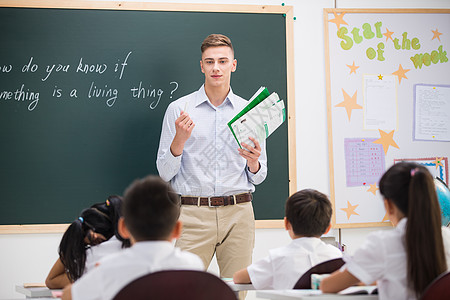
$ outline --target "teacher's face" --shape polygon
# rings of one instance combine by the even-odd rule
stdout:
[[[233,52],[230,47],[224,46],[219,46],[217,47],[210,47],[205,50],[202,55],[202,59],[200,63],[202,72],[205,74],[205,86],[212,87],[230,87],[231,73],[236,70],[237,62],[234,58]]]

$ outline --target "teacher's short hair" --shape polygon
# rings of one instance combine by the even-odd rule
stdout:
[[[207,48],[214,47],[226,46],[230,48],[234,52],[233,46],[231,40],[227,36],[220,34],[210,34],[210,35],[206,37],[202,43],[201,48],[201,53],[203,53]]]

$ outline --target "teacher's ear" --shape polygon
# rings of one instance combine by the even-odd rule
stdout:
[[[232,65],[233,63],[232,70],[230,71],[235,72],[237,68],[237,59],[233,59]]]

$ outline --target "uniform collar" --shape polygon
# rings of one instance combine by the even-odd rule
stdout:
[[[143,249],[148,250],[149,246],[151,248],[165,248],[169,249],[174,247],[173,246],[171,242],[167,241],[156,240],[154,241],[140,241],[135,243],[132,247],[132,248],[137,249]]]
[[[408,218],[404,217],[397,223],[396,229],[402,232],[404,232],[406,229],[407,219]]]
[[[313,237],[301,237],[293,240],[292,243],[298,247],[301,247],[309,249],[313,249],[323,242],[319,239],[321,238]]]

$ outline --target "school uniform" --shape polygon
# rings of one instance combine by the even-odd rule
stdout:
[[[342,257],[342,252],[337,248],[331,245],[325,243],[318,238],[312,237],[304,237],[295,239],[287,246],[270,250],[267,257],[250,265],[247,269],[251,281],[255,289],[292,289],[301,276],[312,267],[324,261],[337,258]]]
[[[203,270],[204,266],[200,258],[191,253],[182,251],[174,247],[172,243],[167,241],[145,241],[138,242],[131,247],[115,254],[110,255],[101,260],[98,266],[74,283],[72,287],[72,300],[100,300],[112,299],[121,289],[134,280],[147,274],[163,270],[177,270],[181,269],[196,270]]]
[[[116,236],[112,236],[110,239],[97,245],[90,247],[86,250],[86,259],[84,273],[85,274],[94,268],[97,263],[103,258],[109,255],[113,254],[122,250],[122,241],[118,240]]]
[[[365,242],[360,248],[356,250],[353,256],[345,256],[343,260],[347,263],[342,267],[347,269],[354,276],[367,285],[377,282],[379,298],[381,300],[394,299],[399,300],[406,299],[411,300],[416,299],[414,292],[407,287],[407,257],[403,242],[403,238],[406,230],[407,218],[402,218],[394,229],[387,231],[379,231],[369,234]],[[442,233],[448,270],[450,266],[450,229],[446,227],[442,227]]]

